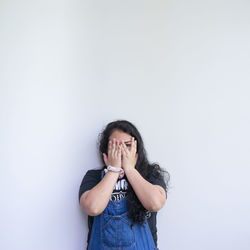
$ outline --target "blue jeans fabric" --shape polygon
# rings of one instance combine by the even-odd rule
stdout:
[[[146,218],[143,224],[136,223],[131,227],[132,222],[128,215],[127,211],[126,198],[119,201],[110,201],[104,211],[99,215],[94,217],[94,219],[88,250],[157,250],[149,227]],[[102,177],[102,179],[104,175],[104,171]]]

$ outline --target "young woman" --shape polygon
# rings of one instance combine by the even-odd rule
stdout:
[[[84,177],[80,186],[79,195],[79,201],[82,208],[88,215],[88,225],[89,229],[87,250],[116,250],[120,249],[133,250],[153,250],[157,249],[157,234],[156,219],[157,211],[163,207],[167,197],[167,186],[169,179],[169,173],[160,168],[158,164],[148,162],[142,138],[138,130],[131,122],[124,120],[118,120],[108,124],[100,135],[99,151],[104,168],[97,170],[89,170]]]

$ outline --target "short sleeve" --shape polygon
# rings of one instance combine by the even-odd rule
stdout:
[[[167,189],[166,184],[163,177],[162,176],[158,176],[156,177],[155,175],[151,175],[149,179],[149,182],[155,185],[158,185],[161,186],[165,191],[167,195]]]
[[[82,194],[86,191],[87,191],[91,189],[98,184],[101,178],[101,170],[89,170],[84,176],[79,189],[79,201],[80,203],[80,198]]]

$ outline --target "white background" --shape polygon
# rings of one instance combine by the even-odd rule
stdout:
[[[100,167],[97,151],[98,135],[108,122],[118,119],[126,119],[134,123],[142,134],[150,162],[156,162],[169,171],[171,178],[168,200],[158,216],[159,246],[161,250],[250,250],[249,156],[250,136],[249,128],[250,124],[250,2],[246,0],[189,0],[144,1],[132,0],[102,0],[84,1],[64,0],[26,1],[0,0],[0,7],[0,186],[1,193],[0,220],[0,250],[84,250],[87,234],[86,217],[78,204],[78,191],[82,178],[88,169]]]

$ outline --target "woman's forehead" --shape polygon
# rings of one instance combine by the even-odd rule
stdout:
[[[114,138],[118,140],[122,140],[126,142],[130,142],[132,138],[133,137],[129,134],[119,130],[115,130],[110,136],[109,138],[110,140]]]

